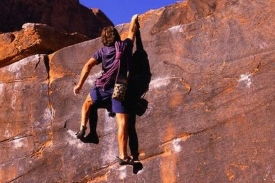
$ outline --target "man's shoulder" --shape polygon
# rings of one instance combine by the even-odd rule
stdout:
[[[113,51],[114,49],[115,51],[115,47],[113,46],[102,46],[102,47],[98,49],[98,52],[102,53],[100,54],[105,54]]]

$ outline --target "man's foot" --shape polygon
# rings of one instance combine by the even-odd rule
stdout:
[[[76,134],[77,138],[79,139],[83,139],[85,134],[85,132],[87,128],[88,127],[83,126],[82,125],[81,130],[79,130]]]
[[[119,165],[133,165],[133,160],[129,157],[128,156],[124,159],[122,159],[118,157],[117,158]]]

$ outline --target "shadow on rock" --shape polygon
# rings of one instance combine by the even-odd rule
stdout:
[[[81,139],[80,140],[84,143],[91,143],[98,144],[99,143],[99,139],[97,133],[95,132],[90,132],[87,136]]]
[[[134,162],[132,166],[133,166],[133,173],[136,174],[143,169],[143,164],[142,163],[138,161],[139,162]]]

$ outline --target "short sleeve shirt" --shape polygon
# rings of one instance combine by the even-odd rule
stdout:
[[[99,49],[93,56],[96,60],[97,60],[98,64],[102,63],[102,68],[103,72],[105,72],[112,66],[113,62],[115,59],[116,52],[115,47],[114,45],[110,46],[104,46]],[[123,41],[124,42],[126,43],[125,53],[128,58],[131,58],[128,60],[131,60],[132,56],[133,43],[131,39],[128,38]],[[127,69],[126,67],[125,69]]]

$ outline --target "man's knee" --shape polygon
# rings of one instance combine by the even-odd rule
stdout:
[[[90,107],[93,103],[91,98],[90,95],[88,95],[85,100],[83,104],[83,107]]]

